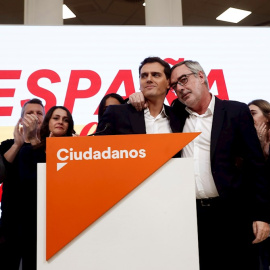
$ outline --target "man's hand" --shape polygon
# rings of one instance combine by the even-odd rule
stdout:
[[[37,116],[33,114],[26,114],[22,120],[24,137],[26,142],[29,142],[34,145],[40,142],[38,138],[38,127],[39,123],[38,122],[39,120]]]
[[[24,142],[23,131],[21,125],[20,127],[22,119],[20,118],[15,127],[14,130],[13,134],[14,138],[14,144],[18,147],[20,148],[23,144]]]
[[[143,95],[141,92],[136,92],[129,96],[129,103],[138,111],[140,111],[148,107],[148,104]]]
[[[14,138],[14,143],[11,147],[4,155],[5,159],[10,163],[12,163],[14,160],[16,156],[24,142],[24,138],[22,129],[20,126],[22,119],[20,118],[16,125],[14,129],[14,134],[13,132]]]
[[[260,221],[254,221],[253,224],[253,230],[255,237],[255,238],[252,243],[254,244],[257,243],[261,242],[267,238],[269,236],[270,228],[268,223]]]

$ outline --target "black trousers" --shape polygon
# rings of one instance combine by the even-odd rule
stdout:
[[[20,263],[22,260],[22,270],[36,270],[36,224],[35,220],[30,220],[33,222],[29,224],[29,220],[25,223],[33,226],[28,226],[22,230],[20,227],[13,228],[10,231],[0,232],[0,270],[19,270]]]
[[[251,243],[255,238],[252,229],[252,221],[249,217],[249,215],[240,204],[223,200],[218,198],[213,200],[209,205],[197,199],[197,212],[198,232],[199,250],[200,270],[255,270],[259,269],[258,245]]]
[[[19,270],[19,267],[22,256],[22,251],[20,238],[12,237],[12,238],[6,239],[2,238],[0,242],[0,269],[3,270]]]

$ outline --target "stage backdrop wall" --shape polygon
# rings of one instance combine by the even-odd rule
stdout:
[[[53,105],[65,105],[72,113],[75,121],[77,134],[85,135],[94,130],[97,119],[97,110],[99,102],[106,93],[115,92],[125,97],[139,90],[138,66],[145,57],[152,56],[159,56],[172,64],[185,59],[198,60],[204,68],[210,84],[211,92],[221,98],[241,101],[246,103],[254,99],[260,98],[270,100],[269,78],[270,46],[270,28],[264,27],[257,28],[217,27],[125,27],[83,26],[0,26],[0,141],[12,137],[13,128],[20,116],[21,105],[28,99],[37,97],[43,100],[46,105],[46,110]],[[173,93],[169,93],[166,102],[170,103],[175,97]]]

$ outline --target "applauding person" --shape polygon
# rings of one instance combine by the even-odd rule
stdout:
[[[4,251],[0,253],[0,270],[18,270],[22,256],[22,252],[24,248],[22,240],[21,223],[23,216],[21,207],[24,197],[22,193],[22,186],[19,177],[19,156],[18,154],[21,148],[25,143],[34,145],[40,142],[40,129],[45,114],[43,105],[41,100],[35,98],[26,102],[23,106],[21,112],[21,117],[18,121],[14,130],[14,138],[2,142],[0,146],[0,152],[3,157],[3,161],[5,166],[5,174],[3,178],[3,189],[1,209],[2,209],[1,226],[2,235],[1,236],[1,250]]]
[[[37,163],[42,163],[46,162],[46,137],[54,137],[73,136],[74,132],[74,124],[71,113],[64,106],[54,106],[46,114],[40,130],[40,142],[35,145],[25,143],[22,147],[19,153],[19,174],[23,189],[22,190],[24,195],[23,206],[23,214],[22,227],[24,248],[23,251],[23,269],[30,270],[36,270],[36,235],[37,229],[36,225],[37,219]]]

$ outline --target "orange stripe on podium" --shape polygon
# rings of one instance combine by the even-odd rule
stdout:
[[[46,207],[46,259],[48,260],[89,226],[152,174],[198,135],[200,133],[174,133],[172,134],[122,135],[110,136],[78,137],[56,138],[48,138],[46,151],[47,159]]]

